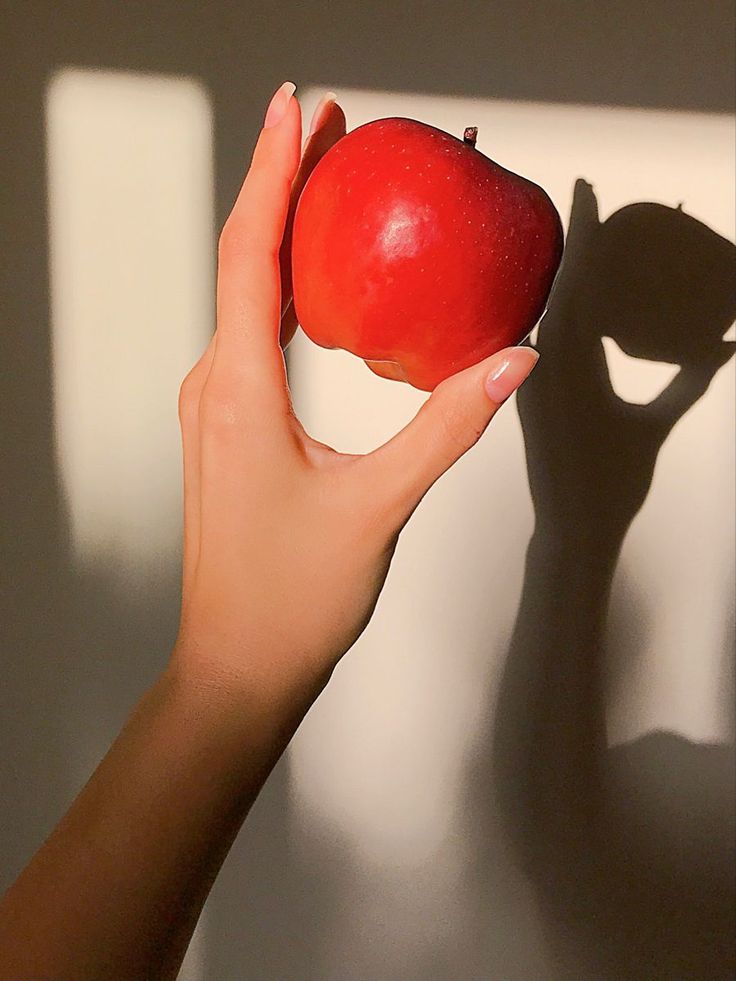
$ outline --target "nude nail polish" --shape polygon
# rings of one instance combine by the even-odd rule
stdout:
[[[310,128],[307,137],[311,137],[319,128],[323,120],[324,116],[330,105],[336,101],[336,93],[329,91],[323,95],[315,109],[311,119]]]
[[[496,355],[485,383],[485,390],[492,402],[500,404],[510,397],[513,393],[529,375],[537,362],[539,357],[538,353],[531,348],[525,346],[505,349]]]
[[[285,116],[291,99],[296,89],[296,85],[292,82],[286,81],[279,88],[273,96],[269,104],[264,120],[263,129],[271,128],[279,124]]]

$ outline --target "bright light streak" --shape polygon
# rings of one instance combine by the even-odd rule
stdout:
[[[180,537],[180,447],[176,413],[178,384],[203,348],[212,326],[213,212],[212,117],[208,96],[195,80],[124,73],[66,69],[53,76],[47,94],[48,165],[55,420],[58,462],[70,520],[74,551],[80,563],[102,563],[115,575],[153,576],[178,553]]]

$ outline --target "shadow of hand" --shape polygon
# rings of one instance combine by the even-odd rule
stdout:
[[[625,207],[600,224],[595,194],[588,182],[577,180],[564,259],[547,314],[540,325],[538,347],[542,356],[537,370],[519,392],[518,403],[524,434],[531,489],[538,526],[577,541],[589,534],[621,536],[641,507],[650,487],[658,452],[675,424],[705,392],[717,371],[733,354],[736,344],[721,340],[736,311],[732,274],[735,246],[681,211],[645,202]],[[611,385],[601,337],[610,335],[628,355],[680,364],[679,372],[668,387],[648,405],[631,405],[617,396]]]
[[[592,187],[577,181],[563,265],[539,333],[540,364],[518,396],[536,523],[527,557],[521,602],[496,705],[492,749],[493,795],[504,817],[506,832],[536,892],[552,950],[554,978],[589,977],[609,981],[687,978],[709,981],[733,976],[734,953],[730,925],[733,907],[733,753],[730,746],[695,744],[674,733],[656,732],[612,750],[607,741],[603,675],[604,635],[612,580],[626,531],[647,497],[659,451],[674,426],[702,395],[736,346],[722,339],[736,312],[732,275],[735,246],[680,210],[646,202],[627,206],[601,224]],[[668,387],[648,405],[632,405],[619,398],[612,388],[601,338],[610,336],[628,356],[677,364],[680,370]]]

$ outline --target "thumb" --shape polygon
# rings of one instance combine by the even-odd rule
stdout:
[[[388,442],[373,452],[366,460],[373,469],[374,485],[388,495],[391,511],[395,507],[405,515],[410,514],[433,483],[476,443],[499,408],[527,378],[539,358],[537,352],[529,346],[506,348],[485,360],[446,379],[438,385],[411,422]]]
[[[682,367],[662,393],[646,406],[646,413],[649,418],[656,420],[665,432],[669,432],[693,405],[705,394],[718,371],[726,364],[736,350],[736,343],[724,340],[711,355],[710,360],[700,364]]]

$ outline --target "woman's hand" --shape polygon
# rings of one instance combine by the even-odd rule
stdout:
[[[317,110],[316,127],[300,165],[301,113],[289,82],[273,97],[247,178],[220,241],[217,328],[213,340],[182,386],[180,409],[184,449],[185,537],[181,626],[170,665],[141,700],[114,744],[64,818],[0,902],[0,980],[50,976],[62,981],[174,979],[200,911],[222,863],[261,786],[335,664],[364,627],[375,604],[401,527],[430,484],[477,439],[498,407],[529,372],[537,356],[524,349],[503,353],[442,383],[412,423],[385,446],[367,457],[343,456],[307,437],[292,413],[279,334],[287,339],[296,324],[289,308],[289,222],[294,203],[309,170],[345,128],[342,112],[329,99]]]
[[[497,409],[531,371],[537,355],[526,348],[511,348],[446,380],[433,392],[414,420],[387,444],[365,456],[342,455],[309,437],[293,414],[280,339],[289,340],[296,324],[290,305],[290,225],[297,196],[311,167],[344,131],[344,116],[332,100],[323,101],[300,168],[301,118],[292,83],[285,83],[272,99],[247,177],[220,237],[217,297],[217,329],[208,349],[181,385],[180,414],[184,453],[185,524],[182,617],[172,668],[206,686],[261,688],[286,697],[297,692],[311,700],[367,624],[384,581],[400,530],[432,483],[478,440]]]

